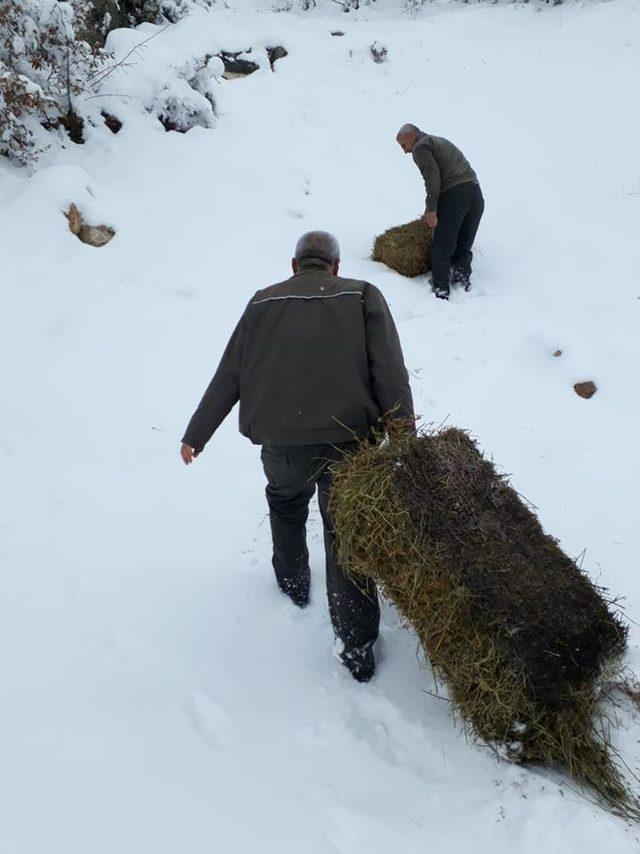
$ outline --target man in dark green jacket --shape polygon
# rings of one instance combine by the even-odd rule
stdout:
[[[324,528],[329,609],[336,637],[342,642],[341,659],[358,681],[370,680],[376,666],[372,647],[378,633],[379,609],[375,584],[346,575],[338,561],[334,533],[327,505],[332,476],[328,466],[355,447],[385,416],[413,421],[413,402],[398,335],[386,302],[378,289],[367,282],[339,277],[340,249],[334,236],[323,232],[311,232],[299,239],[292,264],[294,276],[254,294],[231,337],[218,368],[184,434],[181,455],[187,465],[199,454],[236,402],[240,401],[240,432],[262,448],[273,543],[273,564],[278,584],[297,606],[304,607],[309,600],[310,572],[305,530],[309,502],[317,489]]]
[[[395,138],[405,153],[411,153],[422,175],[426,190],[426,203],[423,218],[428,226],[434,230],[431,250],[433,289],[436,296],[448,300],[451,284],[460,284],[468,291],[471,285],[472,247],[484,209],[484,200],[476,174],[460,150],[449,140],[422,132],[418,127],[412,124],[404,124]]]

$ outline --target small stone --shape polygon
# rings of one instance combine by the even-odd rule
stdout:
[[[590,399],[596,393],[597,389],[596,384],[592,381],[582,381],[574,384],[574,389],[577,395],[585,399]]]
[[[232,53],[224,51],[217,55],[222,61],[225,69],[222,75],[224,79],[235,79],[247,76],[253,73],[259,69],[259,65],[252,61],[242,58],[242,54],[246,54],[251,51],[244,51]]]
[[[267,47],[266,50],[270,65],[273,71],[275,62],[279,60],[288,56],[288,52],[283,46],[279,45],[274,47]]]
[[[113,134],[117,134],[121,129],[123,125],[122,121],[113,115],[103,111],[101,115],[103,116],[104,123],[107,127]]]
[[[562,356],[562,350],[557,349],[553,354],[553,356],[557,358]]]
[[[342,31],[332,31],[331,34],[331,36],[336,37],[342,37],[346,34]]]

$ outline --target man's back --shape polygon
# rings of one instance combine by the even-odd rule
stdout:
[[[446,138],[424,133],[419,139],[413,151],[413,158],[423,173],[428,172],[430,157],[436,162],[440,173],[440,181],[439,192],[444,192],[460,184],[470,182],[477,182],[477,175],[464,155],[457,146]]]
[[[364,437],[383,415],[394,409],[398,417],[413,417],[411,393],[395,326],[381,293],[366,282],[339,277],[317,265],[305,265],[292,278],[257,292],[249,303],[233,335],[218,370],[188,428],[184,442],[202,448],[236,400],[240,400],[240,431],[256,444],[293,445],[342,442]]]
[[[247,332],[242,362],[240,401],[241,428],[254,441],[271,444],[308,444],[343,441],[350,438],[349,430],[363,436],[381,414],[371,388],[366,342],[364,308],[365,283],[337,277],[314,266],[303,269],[290,279],[257,293],[246,312]]]

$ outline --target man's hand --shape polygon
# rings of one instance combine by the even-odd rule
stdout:
[[[431,229],[435,229],[438,223],[438,219],[436,211],[431,211],[425,213],[422,218]]]
[[[187,465],[191,464],[196,457],[198,457],[201,452],[193,448],[186,444],[182,444],[180,453],[182,458],[183,462]]]

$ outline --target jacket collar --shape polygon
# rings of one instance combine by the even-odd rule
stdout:
[[[304,267],[299,267],[298,271],[294,274],[294,278],[307,274],[314,273],[325,273],[333,275],[332,268],[327,268],[323,262],[318,261],[317,263],[311,262],[307,262]]]

